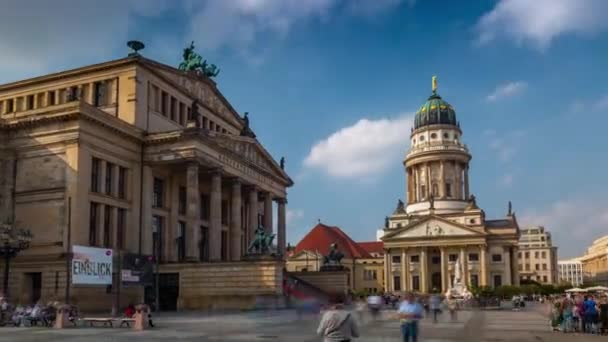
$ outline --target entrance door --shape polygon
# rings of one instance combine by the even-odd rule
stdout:
[[[440,272],[436,272],[432,274],[431,279],[431,290],[433,290],[441,292],[442,288],[441,279],[441,274]]]
[[[160,310],[165,311],[173,311],[177,310],[177,302],[179,295],[179,273],[168,273],[166,274],[160,274],[159,279],[159,300]]]
[[[27,286],[29,295],[27,299],[33,304],[37,302],[41,298],[42,276],[40,272],[35,273],[25,273]]]

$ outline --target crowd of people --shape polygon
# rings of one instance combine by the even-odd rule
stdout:
[[[0,297],[0,325],[5,325],[10,324],[16,326],[32,326],[36,325],[49,326],[55,321],[57,312],[56,307],[56,303],[50,303],[44,304],[40,301],[32,305],[25,306],[19,305],[13,307],[4,297]]]
[[[549,315],[552,329],[566,333],[577,332],[595,334],[603,334],[608,332],[608,296],[604,295],[579,294],[571,295],[557,296],[549,299],[550,309]]]

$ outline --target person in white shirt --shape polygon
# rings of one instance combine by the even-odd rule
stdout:
[[[410,340],[413,342],[417,342],[417,338],[419,333],[418,328],[418,321],[422,318],[423,314],[423,309],[421,305],[414,300],[414,296],[410,293],[406,293],[404,297],[405,299],[400,305],[398,311],[398,316],[400,320],[401,324],[401,330],[404,342],[409,342]]]

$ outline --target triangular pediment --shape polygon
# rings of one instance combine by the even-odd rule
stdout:
[[[392,239],[415,238],[431,238],[444,237],[467,236],[480,236],[484,234],[463,225],[435,216],[429,216],[421,220],[416,221],[402,228],[387,233],[381,240],[386,241]]]
[[[269,153],[264,148],[256,139],[231,135],[218,135],[214,139],[218,145],[227,150],[265,170],[266,171],[291,182],[291,180],[285,172]]]
[[[203,75],[190,74],[172,67],[146,59],[146,63],[153,71],[184,89],[193,96],[198,99],[199,103],[210,109],[215,114],[232,123],[238,127],[242,126],[241,118],[217,88],[214,82]]]

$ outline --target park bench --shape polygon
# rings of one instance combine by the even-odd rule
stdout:
[[[87,322],[91,328],[97,324],[102,324],[105,328],[105,326],[114,327],[114,323],[120,322],[119,328],[125,325],[130,328],[130,323],[134,323],[136,321],[132,318],[123,318],[101,317],[84,317],[82,318],[78,318],[78,321],[82,322],[87,325]]]

